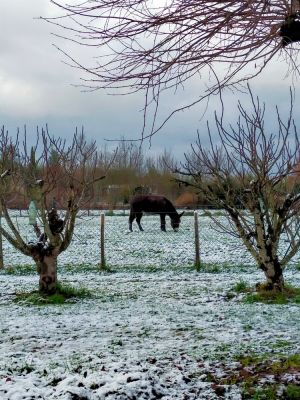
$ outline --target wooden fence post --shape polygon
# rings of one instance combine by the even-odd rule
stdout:
[[[194,222],[195,240],[195,264],[194,264],[197,271],[200,270],[200,264],[201,266],[200,259],[200,253],[199,234],[199,228],[198,219],[198,215],[197,211],[194,211]]]
[[[100,268],[101,270],[105,270],[106,269],[105,256],[105,214],[103,213],[101,213],[100,219],[100,223],[101,227],[100,228],[100,249],[101,255]]]

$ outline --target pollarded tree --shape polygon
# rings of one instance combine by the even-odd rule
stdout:
[[[268,134],[264,121],[265,113],[265,105],[261,104],[258,98],[254,98],[250,90],[252,108],[249,112],[242,104],[238,103],[239,118],[236,124],[225,127],[222,119],[215,115],[215,122],[219,136],[213,138],[208,125],[210,144],[207,148],[202,144],[199,136],[190,154],[188,154],[180,172],[190,179],[180,181],[193,186],[215,207],[224,209],[227,217],[225,222],[210,215],[217,227],[226,233],[240,238],[257,263],[259,267],[265,274],[270,289],[276,288],[280,290],[284,287],[283,269],[300,248],[300,201],[299,180],[295,177],[300,154],[300,146],[296,129],[292,116],[292,106],[286,121],[283,121],[277,109],[277,121],[276,134]]]
[[[242,0],[238,1],[176,0],[157,1],[149,0],[105,0],[75,1],[68,3],[62,0],[51,0],[62,12],[61,16],[46,19],[64,29],[64,37],[82,46],[92,49],[94,61],[81,60],[70,54],[66,54],[71,64],[85,73],[83,84],[92,89],[114,89],[129,93],[140,91],[145,91],[145,124],[148,111],[152,109],[155,121],[161,95],[168,90],[175,90],[186,85],[192,79],[196,82],[202,78],[207,86],[196,98],[176,109],[160,124],[150,126],[149,135],[153,134],[170,118],[173,113],[191,106],[209,96],[220,94],[225,87],[234,87],[258,75],[274,57],[278,55],[287,62],[290,71],[298,74],[297,61],[300,37],[300,0]]]
[[[32,257],[37,266],[37,270],[39,274],[39,289],[42,293],[49,294],[55,292],[57,281],[57,261],[59,254],[66,250],[72,241],[76,218],[80,208],[92,197],[93,185],[105,176],[96,176],[98,155],[95,142],[87,143],[83,133],[75,133],[69,145],[64,140],[51,137],[47,130],[37,132],[36,145],[32,147],[28,146],[25,133],[23,143],[19,142],[20,134],[15,140],[2,128],[0,135],[1,182],[0,189],[0,198],[3,216],[6,222],[0,228],[3,235],[13,247],[25,255]],[[9,207],[15,196],[24,196],[28,204],[32,201],[36,206],[40,223],[33,223],[33,227],[37,237],[36,241],[28,242],[22,237],[18,226],[12,218]],[[64,204],[56,204],[54,194],[59,186],[62,191],[59,197],[64,200]],[[57,205],[64,209],[63,215],[58,214]]]

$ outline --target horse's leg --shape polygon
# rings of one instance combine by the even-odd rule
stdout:
[[[141,232],[142,230],[143,232],[143,229],[140,223],[143,213],[141,212],[137,213],[136,214],[136,219],[138,226]]]
[[[166,230],[166,224],[165,220],[166,214],[162,213],[160,215],[161,226],[161,230],[165,232]]]
[[[132,224],[135,218],[136,218],[136,214],[132,211],[130,211],[129,222],[129,229],[132,233]]]

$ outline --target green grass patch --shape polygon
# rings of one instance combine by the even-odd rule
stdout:
[[[221,358],[219,354],[215,360],[218,368],[213,369],[212,364],[209,371],[206,375],[206,382],[213,382],[216,394],[226,391],[226,387],[234,385],[240,390],[241,395],[241,399],[274,400],[291,400],[300,399],[300,388],[298,384],[298,377],[300,365],[300,354],[270,354],[270,352],[262,353],[254,353],[251,352],[238,355],[234,358],[237,363],[231,363],[230,368],[226,363],[227,357],[224,362],[220,363]],[[195,374],[189,375],[190,378],[195,379],[200,375]],[[221,348],[228,346],[227,350],[230,351],[230,345],[224,343],[224,346],[220,345]],[[184,334],[185,330],[181,329],[177,334]],[[220,374],[220,365],[222,370],[222,364],[224,369]]]
[[[83,263],[79,264],[74,264],[69,263],[58,266],[58,270],[64,273],[79,273],[86,272],[91,273],[108,272],[112,272],[107,266],[105,270],[100,269],[99,265],[95,264],[87,264]],[[21,276],[26,275],[33,275],[37,274],[36,264],[29,265],[31,264],[27,264],[19,265],[10,266],[3,268],[5,269],[0,269],[0,274],[9,275]]]
[[[237,293],[242,293],[249,292],[250,288],[248,287],[247,283],[241,280],[242,281],[237,282],[233,288],[232,287],[232,291],[236,292]]]
[[[300,288],[296,288],[286,284],[282,292],[278,292],[277,290],[266,290],[262,288],[257,290],[258,291],[254,293],[250,293],[245,297],[244,302],[248,304],[252,304],[257,302],[275,304],[282,304],[293,303],[300,304]]]
[[[259,388],[251,387],[247,388],[243,391],[243,395],[242,398],[246,400],[246,399],[257,400],[278,400],[278,385],[273,384],[267,387]]]
[[[254,265],[239,265],[227,263],[223,262],[225,263],[201,263],[200,265],[199,272],[212,273],[216,273],[231,272],[238,273],[243,272],[247,272],[250,270],[255,270],[258,268]]]
[[[96,265],[92,264],[87,264],[81,263],[83,264],[79,264],[67,263],[69,264],[65,264],[58,268],[62,271],[67,273],[89,272],[97,272],[95,271],[99,268]]]
[[[237,355],[236,357],[236,361],[238,361],[243,367],[247,367],[251,365],[253,365],[255,366],[264,361],[270,356],[266,354],[257,354],[253,353],[255,354],[247,354]]]
[[[59,282],[58,282],[56,287],[57,293],[62,295],[67,299],[72,297],[83,298],[91,297],[91,293],[88,289],[83,287],[79,287],[77,288],[67,284],[63,284]]]
[[[286,340],[280,340],[276,342],[272,347],[275,349],[277,349],[289,347],[291,346],[291,342],[290,342]]]
[[[195,272],[195,268],[192,264],[174,265],[165,266],[155,265],[120,265],[109,265],[103,270],[100,269],[99,265],[95,264],[75,264],[68,263],[57,268],[62,273],[70,274],[75,273],[84,273],[82,272],[90,273],[103,274],[124,273],[128,274],[135,273],[149,273],[170,272],[170,271],[183,273],[191,273]]]
[[[109,267],[108,273],[119,273],[134,274],[138,274],[143,273],[148,274],[164,272],[185,273],[195,273],[195,267],[189,263],[185,265],[179,265],[181,266],[173,265],[166,266],[154,265],[128,265],[124,266],[116,265]]]
[[[14,275],[18,276],[27,275],[32,275],[37,273],[36,266],[37,265],[23,264],[25,265],[21,264],[20,265],[8,266],[1,270],[0,271],[2,273],[6,275]]]
[[[245,297],[244,302],[248,304],[259,303],[283,304],[287,304],[288,302],[287,298],[281,293],[271,293],[271,291],[268,293],[253,293],[249,294]]]
[[[252,291],[252,290],[247,284],[247,283],[241,280],[240,280],[228,291],[226,296],[227,300],[230,300],[236,297],[237,294],[244,293],[251,293]]]
[[[241,355],[236,357],[236,359],[243,367],[247,367],[251,366],[254,369],[260,372],[264,371],[268,371],[270,373],[282,373],[290,369],[294,369],[298,370],[300,367],[300,354],[296,353],[288,356],[283,356],[276,360],[269,360],[269,354],[257,354]]]
[[[91,273],[109,273],[113,272],[110,268],[106,266],[105,269],[101,269],[99,265],[100,264],[83,264],[85,263],[79,264],[75,264],[67,263],[69,264],[65,264],[58,268],[61,273],[71,274],[74,273],[84,273],[82,272]]]
[[[156,265],[130,265],[122,266],[118,265],[114,266],[108,266],[102,271],[98,264],[91,264],[81,263],[77,264],[69,263],[58,265],[58,269],[62,274],[85,273],[113,273],[120,272],[133,273],[131,272],[144,273],[169,272],[171,271],[183,273],[181,272],[193,273],[196,269],[193,264],[173,265],[164,266]],[[200,265],[199,272],[210,273],[220,273],[226,271],[233,270],[238,272],[242,271],[243,272],[248,270],[250,266],[238,266],[225,263],[216,264],[214,263],[204,263]],[[19,276],[26,275],[34,275],[37,273],[35,264],[31,265],[22,265],[10,266],[0,270],[0,274],[15,275]],[[153,250],[154,254],[159,251]]]
[[[220,273],[221,271],[221,266],[217,264],[211,264],[201,263],[199,268],[198,270],[199,272],[212,273]]]
[[[37,306],[53,304],[59,305],[63,304],[67,301],[70,302],[85,298],[92,297],[91,292],[87,289],[82,287],[76,288],[66,284],[58,283],[57,285],[56,292],[50,296],[44,295],[37,291],[26,293],[21,293],[17,294],[15,301],[28,305],[37,305]]]
[[[243,328],[245,332],[249,332],[254,329],[253,325],[249,324],[245,324],[243,327]]]
[[[300,388],[298,385],[292,384],[288,384],[284,391],[285,399],[290,400],[295,400],[300,399]]]
[[[288,374],[297,381],[297,376],[300,366],[300,354],[284,355],[277,355],[277,359],[270,359],[270,354],[249,354],[237,356],[236,360],[242,365],[219,383],[224,384],[232,384],[232,379],[241,386],[242,394],[242,399],[273,400],[288,400],[299,399],[300,389],[296,384],[292,383],[287,384],[285,380],[285,374]],[[271,376],[274,378],[272,384],[264,379]]]
[[[282,394],[282,388],[277,384],[273,384],[263,387],[258,387],[253,386],[245,387],[242,395],[242,399],[260,400],[300,400],[300,386],[293,384],[288,384],[284,389]]]

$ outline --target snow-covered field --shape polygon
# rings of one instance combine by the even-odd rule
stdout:
[[[212,267],[210,272],[197,273],[193,270],[194,252],[192,216],[184,218],[180,233],[160,233],[158,217],[146,216],[142,221],[145,231],[128,234],[127,217],[106,217],[106,259],[113,272],[100,274],[95,266],[99,261],[99,218],[87,218],[79,221],[72,247],[60,257],[59,280],[77,287],[83,286],[91,291],[92,297],[60,305],[31,306],[15,302],[16,293],[35,290],[39,279],[35,273],[13,274],[0,273],[0,400],[39,399],[49,400],[104,399],[163,399],[167,400],[218,399],[220,395],[211,380],[212,375],[222,377],[239,367],[235,357],[242,354],[263,354],[269,357],[299,353],[300,321],[299,304],[272,305],[242,303],[240,295],[231,299],[227,294],[237,282],[244,281],[251,285],[263,280],[263,275],[256,268],[239,243],[212,230],[206,217],[200,219],[202,261]],[[30,264],[30,259],[17,254],[5,243],[5,265]],[[242,399],[240,385],[234,383],[225,387],[224,399]],[[300,271],[292,265],[285,274],[288,283],[300,287]],[[27,220],[19,218],[18,222],[23,232],[27,230]]]
[[[134,232],[129,233],[128,226],[128,215],[124,216],[119,213],[115,216],[106,216],[105,221],[105,255],[107,263],[110,267],[115,267],[123,269],[127,267],[151,267],[166,268],[182,266],[193,266],[195,257],[194,230],[194,216],[183,216],[179,231],[175,233],[171,228],[167,216],[167,232],[161,232],[159,217],[150,215],[144,216],[141,223],[146,231],[140,232],[135,222],[133,226]],[[244,245],[237,239],[212,229],[212,223],[209,218],[200,215],[199,224],[201,261],[204,263],[238,265],[253,265],[253,259],[246,251]],[[65,252],[60,255],[60,264],[97,264],[100,260],[100,216],[94,216],[88,217],[86,216],[78,220],[72,244]],[[32,262],[30,257],[25,257],[20,253],[16,252],[8,243],[4,242],[5,261],[6,265],[15,265]],[[28,224],[28,218],[18,218],[16,213],[16,222],[26,241],[35,239],[34,232]],[[293,264],[300,264],[300,252],[293,258]],[[283,252],[287,245],[284,240],[281,247]]]

